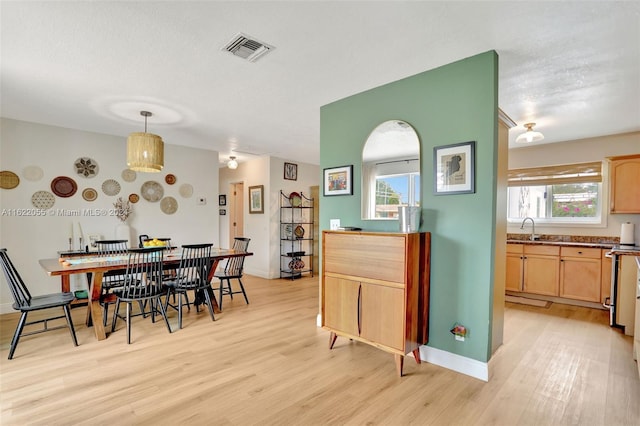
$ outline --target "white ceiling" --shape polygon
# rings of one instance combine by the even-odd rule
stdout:
[[[130,132],[144,129],[140,109],[153,112],[148,131],[162,135],[166,143],[218,150],[222,161],[235,154],[241,162],[255,157],[244,152],[267,154],[319,165],[319,115],[320,106],[378,86],[493,49],[499,54],[499,106],[520,126],[509,133],[512,142],[526,123],[534,120],[548,143],[640,130],[640,2],[511,1],[507,2],[293,1],[158,1],[154,2],[92,1],[1,1],[1,116],[10,118],[126,137]],[[253,64],[219,49],[240,31],[276,47]]]

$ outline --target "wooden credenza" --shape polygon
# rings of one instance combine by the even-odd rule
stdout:
[[[411,352],[420,364],[419,346],[428,342],[428,319],[430,252],[430,233],[390,233],[368,232],[323,231],[322,282],[322,326],[331,332],[329,345],[332,349],[338,335],[372,345],[395,355],[396,369],[402,375],[404,356]]]

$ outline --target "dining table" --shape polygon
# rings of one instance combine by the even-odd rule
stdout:
[[[85,254],[44,259],[38,260],[41,266],[49,276],[61,276],[61,291],[70,292],[70,276],[76,274],[90,274],[91,278],[88,294],[86,317],[86,323],[87,327],[93,327],[97,340],[103,340],[107,337],[104,325],[102,321],[102,306],[99,301],[102,291],[102,282],[104,273],[108,271],[126,270],[129,255],[99,256],[95,253],[89,252]],[[221,248],[213,248],[211,252],[211,267],[209,271],[208,281],[211,281],[220,261],[235,257],[252,256],[254,253]],[[174,269],[179,266],[181,258],[179,249],[165,251],[163,255],[163,267]],[[219,306],[211,290],[214,313],[221,313]]]

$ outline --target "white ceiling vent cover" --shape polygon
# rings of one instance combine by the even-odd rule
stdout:
[[[221,49],[241,58],[245,59],[250,62],[254,62],[267,53],[276,47],[269,45],[243,33],[239,33]]]

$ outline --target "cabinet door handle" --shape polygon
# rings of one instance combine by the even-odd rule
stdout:
[[[357,312],[358,334],[359,336],[361,333],[361,302],[362,286],[360,283],[358,291]]]

